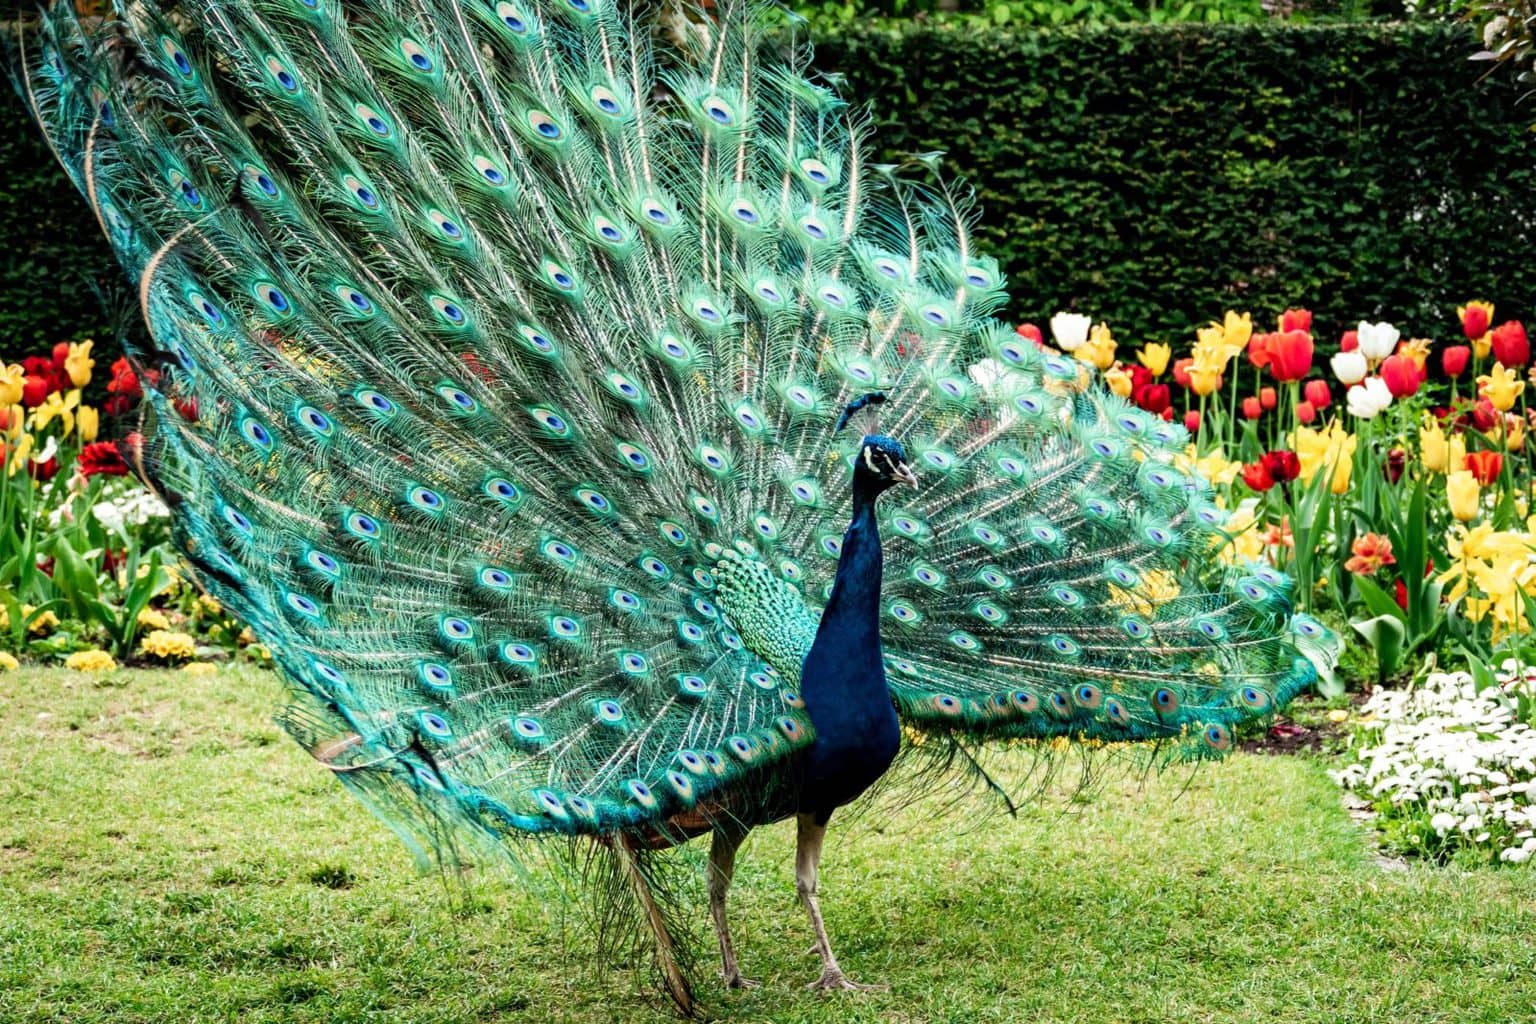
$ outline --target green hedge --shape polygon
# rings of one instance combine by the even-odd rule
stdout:
[[[1466,58],[1479,47],[1470,31],[1443,23],[1314,27],[1163,26],[1033,31],[983,37],[954,27],[865,24],[818,45],[818,65],[846,75],[845,93],[871,102],[888,156],[944,149],[946,172],[964,171],[982,201],[982,239],[1010,273],[1015,315],[1040,321],[1064,307],[1107,318],[1129,342],[1180,336],[1229,307],[1273,314],[1294,303],[1312,307],[1324,332],[1365,316],[1389,318],[1415,333],[1432,334],[1454,326],[1454,305],[1470,297],[1489,297],[1503,317],[1529,315],[1536,304],[1536,152],[1513,88]]]
[[[1475,296],[1493,299],[1503,315],[1527,315],[1536,304],[1536,155],[1510,88],[1467,60],[1477,44],[1468,30],[1436,23],[1289,28],[1274,26],[1145,26],[981,34],[958,26],[865,22],[819,41],[817,66],[846,75],[846,94],[870,102],[880,125],[879,142],[891,155],[944,149],[948,173],[964,172],[982,199],[983,240],[1011,273],[1015,315],[1042,321],[1057,309],[1074,308],[1110,320],[1127,342],[1175,336],[1233,306],[1270,314],[1294,303],[1313,307],[1323,332],[1364,316],[1392,318],[1414,333],[1445,332],[1457,302]],[[96,226],[11,97],[0,154],[0,351],[11,353],[74,334],[101,330],[105,318],[90,282],[119,280]]]

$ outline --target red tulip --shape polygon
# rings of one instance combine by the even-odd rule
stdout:
[[[59,460],[55,455],[42,462],[29,460],[28,467],[30,475],[36,480],[44,482],[52,479],[59,472]]]
[[[1280,316],[1280,332],[1310,331],[1312,320],[1312,314],[1309,310],[1301,309],[1289,309]]]
[[[1242,476],[1246,485],[1250,488],[1257,491],[1266,491],[1272,488],[1275,482],[1262,462],[1242,466]]]
[[[1465,459],[1466,466],[1481,485],[1486,486],[1491,484],[1499,477],[1503,462],[1503,457],[1500,453],[1489,451],[1467,452]]]
[[[120,476],[128,475],[129,469],[115,442],[95,442],[84,446],[78,458],[77,466],[81,474],[88,478],[95,475]]]
[[[1409,357],[1393,355],[1386,358],[1380,366],[1380,376],[1390,392],[1396,399],[1414,394],[1418,390],[1421,380],[1420,372],[1417,363]]]
[[[1264,454],[1261,459],[1261,464],[1269,476],[1277,483],[1288,482],[1297,478],[1300,471],[1299,459],[1296,452],[1289,450],[1276,450]]]
[[[1346,331],[1341,337],[1340,344],[1340,350],[1344,352],[1355,351],[1359,348],[1358,331]]]
[[[1395,447],[1389,451],[1384,468],[1384,472],[1388,480],[1394,484],[1398,483],[1402,476],[1406,465],[1407,453],[1403,448]]]
[[[1314,350],[1313,338],[1307,330],[1297,329],[1270,336],[1271,373],[1277,381],[1300,381],[1311,372]]]
[[[1031,323],[1024,323],[1016,327],[1016,333],[1020,336],[1029,340],[1037,346],[1041,346],[1044,342],[1043,335],[1039,327]]]
[[[1132,400],[1135,405],[1149,412],[1160,415],[1170,408],[1170,394],[1168,386],[1164,384],[1148,384],[1134,389],[1132,393]]]
[[[1491,307],[1485,303],[1470,303],[1462,311],[1462,324],[1465,337],[1470,341],[1475,341],[1487,333],[1491,322]]]
[[[47,379],[41,376],[28,374],[24,378],[22,402],[28,408],[34,408],[42,403],[49,393]]]
[[[1471,410],[1471,417],[1473,424],[1478,430],[1486,432],[1492,430],[1500,420],[1499,414],[1489,399],[1481,397]]]
[[[1401,609],[1406,612],[1408,604],[1408,594],[1405,582],[1400,577],[1395,581],[1394,588],[1396,602]]]
[[[1263,410],[1260,400],[1257,397],[1249,396],[1243,399],[1242,404],[1242,415],[1249,420],[1256,420],[1261,417]]]
[[[26,357],[22,361],[25,375],[46,376],[53,370],[53,363],[49,357],[35,355]]]
[[[1506,367],[1522,366],[1530,361],[1530,346],[1523,323],[1517,321],[1509,321],[1492,330],[1491,339],[1492,352],[1496,360]]]
[[[1192,434],[1198,432],[1200,425],[1200,411],[1192,409],[1186,412],[1184,416],[1184,427]]]
[[[1471,355],[1471,348],[1466,345],[1454,345],[1446,348],[1442,351],[1441,358],[1443,370],[1448,376],[1459,377],[1465,370]]]
[[[1160,414],[1160,417],[1166,422],[1171,422],[1173,418],[1173,411],[1171,406],[1164,408]]]
[[[1275,389],[1270,386],[1261,387],[1260,396],[1260,403],[1263,410],[1268,411],[1273,410],[1277,404],[1277,395]]]
[[[1313,404],[1307,401],[1301,401],[1295,407],[1296,415],[1298,422],[1304,425],[1309,425],[1315,422],[1317,417],[1317,412]]]
[[[1331,390],[1327,382],[1322,379],[1314,379],[1307,382],[1303,387],[1303,394],[1306,401],[1316,410],[1326,409],[1331,403]]]
[[[60,370],[64,369],[70,350],[70,346],[68,342],[59,342],[52,348],[52,367]]]
[[[1256,333],[1251,336],[1247,349],[1247,356],[1252,365],[1260,369],[1268,366],[1271,361],[1271,354],[1269,346],[1269,340],[1273,335]]]

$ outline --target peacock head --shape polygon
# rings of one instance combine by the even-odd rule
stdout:
[[[855,492],[874,496],[899,483],[904,483],[914,487],[918,486],[918,480],[906,461],[906,454],[901,444],[893,438],[882,435],[868,435],[863,438],[855,464],[853,485]]]

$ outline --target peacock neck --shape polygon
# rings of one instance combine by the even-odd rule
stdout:
[[[862,696],[850,691],[868,689],[886,701],[880,631],[880,601],[883,559],[873,496],[855,493],[852,519],[845,533],[833,589],[818,630],[818,646],[832,648],[825,651],[843,661],[845,670],[826,677],[807,678],[804,683],[808,697],[814,697],[819,682],[836,688],[840,697]]]

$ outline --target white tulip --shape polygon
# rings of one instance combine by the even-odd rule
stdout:
[[[1074,351],[1087,341],[1093,318],[1087,315],[1059,312],[1051,318],[1050,325],[1052,335],[1057,347],[1067,352]]]
[[[1358,350],[1346,352],[1340,352],[1334,355],[1331,360],[1331,367],[1337,378],[1343,383],[1347,385],[1357,384],[1367,375],[1368,369],[1365,357]]]
[[[1350,387],[1346,395],[1348,411],[1353,415],[1362,419],[1371,419],[1392,404],[1392,394],[1380,377],[1371,377],[1360,384]]]
[[[1383,360],[1394,352],[1400,337],[1400,331],[1388,322],[1372,324],[1363,321],[1358,324],[1357,333],[1359,341],[1359,350],[1368,360],[1375,361]]]

